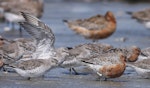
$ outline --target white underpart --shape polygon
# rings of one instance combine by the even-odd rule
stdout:
[[[150,21],[146,22],[144,22],[145,27],[149,29],[150,29]]]
[[[37,77],[43,75],[46,71],[50,69],[49,66],[41,65],[41,66],[34,69],[28,70],[21,70],[23,69],[14,68],[18,74],[19,73],[21,76],[26,77]]]
[[[144,69],[137,67],[133,65],[127,64],[127,65],[131,67],[135,70],[138,75],[148,78],[150,78],[150,70],[148,69]]]
[[[33,53],[33,59],[48,59],[56,54],[56,52],[54,52],[54,48],[50,46],[51,45],[47,43],[50,43],[48,41],[44,43],[46,43],[46,44],[42,44],[42,42],[38,44],[37,48],[35,53]],[[44,39],[43,41],[45,41]]]
[[[150,58],[148,55],[148,57],[140,55],[138,57],[138,61],[145,59],[146,59]]]
[[[148,76],[145,74],[149,72],[150,74],[150,70],[146,69],[138,68],[139,67],[134,67],[135,71],[136,69],[137,74],[141,75],[142,76]]]
[[[77,67],[82,65],[80,61],[75,58],[71,60],[67,60],[65,61],[60,65],[63,67],[70,67],[68,68],[73,67]]]
[[[97,71],[100,75],[99,71],[101,67],[102,68],[103,67],[99,65],[95,65],[89,64],[88,66],[94,71],[97,73]]]
[[[10,22],[14,22],[15,23],[24,21],[24,18],[21,16],[16,14],[10,13],[5,13],[4,16],[6,20]]]

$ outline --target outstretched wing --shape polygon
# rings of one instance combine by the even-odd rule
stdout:
[[[42,41],[43,43],[44,41],[44,40],[48,42],[49,42],[49,44],[53,45],[55,40],[55,38],[53,34],[52,35],[46,32],[40,27],[33,25],[27,22],[20,22],[20,24],[29,34],[35,38],[38,43]]]
[[[25,21],[33,25],[35,25],[42,28],[44,30],[46,31],[44,32],[52,33],[52,30],[45,24],[39,20],[39,19],[32,15],[28,13],[22,12],[21,13],[22,15],[25,19]]]
[[[55,37],[51,29],[44,23],[39,20],[39,19],[32,15],[28,13],[22,12],[21,12],[23,17],[25,18],[25,22],[22,22],[21,24],[22,28],[23,26],[25,30],[30,34],[32,35],[30,36],[34,36],[34,38],[38,39],[36,40],[40,39],[44,39],[43,38],[45,39],[46,37],[48,41],[49,40],[52,42],[50,42],[53,46],[54,40],[55,42]]]

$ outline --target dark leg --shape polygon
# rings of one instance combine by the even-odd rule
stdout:
[[[108,78],[104,77],[104,81],[107,81],[107,79]]]
[[[19,30],[20,37],[22,37],[22,29],[20,25]]]
[[[71,67],[69,70],[71,75],[72,73],[73,70],[76,76],[77,75],[78,75],[77,71],[73,68]]]
[[[79,75],[79,73],[73,68],[71,69],[74,71],[75,75]]]
[[[27,80],[31,80],[31,77],[28,77]]]
[[[4,65],[2,68],[4,72],[8,72],[7,71],[4,67]]]
[[[69,68],[69,71],[71,75],[72,73],[72,68]]]

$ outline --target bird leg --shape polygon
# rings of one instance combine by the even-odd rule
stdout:
[[[98,72],[97,73],[98,77],[97,80],[101,80],[103,77],[104,81],[107,81],[107,78],[103,76],[103,75]]]
[[[20,25],[19,26],[19,31],[20,37],[24,36],[22,34],[22,29]]]
[[[72,73],[73,70],[76,76],[77,75],[79,74],[75,69],[71,67],[69,70],[71,75]]]
[[[31,77],[28,77],[27,80],[31,80]]]

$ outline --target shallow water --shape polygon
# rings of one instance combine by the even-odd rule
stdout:
[[[117,21],[117,29],[115,33],[110,37],[106,39],[101,40],[98,42],[106,43],[110,44],[116,47],[125,47],[134,45],[138,46],[142,48],[150,47],[150,30],[146,29],[143,25],[137,22],[137,21],[129,18],[131,17],[124,12],[127,11],[135,11],[149,7],[149,3],[141,4],[132,4],[113,2],[109,3],[105,2],[93,3],[83,3],[75,2],[77,3],[67,2],[56,2],[58,3],[52,2],[47,2],[46,4],[45,2],[45,7],[43,17],[40,19],[51,27],[56,37],[55,46],[56,47],[72,46],[83,43],[91,42],[91,40],[87,40],[71,31],[62,21],[62,19],[73,19],[90,17],[90,16],[98,14],[105,14],[105,12],[109,10],[113,12],[115,14]],[[136,88],[150,88],[150,84],[149,86],[150,80],[148,79],[142,79],[136,75],[136,74],[132,69],[128,68],[126,70],[124,75],[118,78],[114,79],[110,79],[107,81],[96,81],[96,77],[93,76],[89,74],[74,75],[70,75],[68,70],[59,68],[58,69],[54,69],[45,74],[45,78],[36,78],[29,81],[19,76],[15,73],[11,73],[5,74],[1,72],[0,75],[0,86],[4,88],[42,88],[40,87],[47,88],[64,88],[62,87],[69,88],[101,88],[99,87],[106,88],[131,88],[129,87]],[[19,37],[18,31],[17,30],[13,32],[4,32],[3,28],[6,26],[3,22],[0,25],[1,30],[0,31],[1,35],[7,38],[13,39]],[[23,38],[24,37],[30,37],[24,30]],[[126,38],[126,42],[119,41],[117,41],[121,38]],[[79,72],[84,73],[80,69]]]

